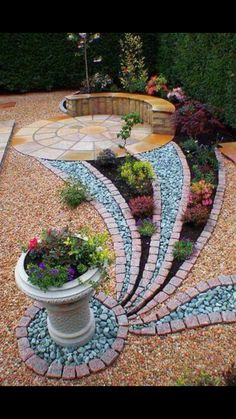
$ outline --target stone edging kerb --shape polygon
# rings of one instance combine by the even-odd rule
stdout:
[[[114,312],[118,325],[118,332],[115,340],[112,345],[112,348],[106,350],[100,358],[96,358],[86,363],[76,366],[64,366],[59,363],[54,361],[49,365],[45,360],[41,358],[31,349],[29,341],[27,337],[27,327],[42,307],[40,303],[36,302],[25,310],[25,315],[20,320],[16,328],[16,335],[20,356],[22,360],[31,370],[40,375],[45,376],[48,378],[61,378],[66,380],[80,378],[90,375],[92,373],[100,372],[114,363],[122,351],[124,347],[128,332],[128,320],[124,310],[115,299],[101,292],[95,296],[95,298]]]
[[[191,329],[197,327],[221,323],[231,323],[236,321],[236,313],[229,311],[223,311],[221,312],[214,312],[207,314],[190,315],[181,320],[173,320],[169,322],[165,322],[155,326],[145,327],[142,329],[134,329],[130,328],[129,330],[132,334],[139,335],[154,335],[156,334],[161,335],[169,333],[178,332],[188,329]],[[236,285],[236,274],[227,276],[223,275],[218,277],[203,281],[181,293],[177,293],[174,299],[169,301],[169,303],[161,308],[158,313],[152,313],[151,315],[143,317],[142,321],[135,323],[139,324],[157,321],[174,311],[183,304],[190,302],[192,298],[196,297],[203,292],[213,289],[219,286],[230,285]]]

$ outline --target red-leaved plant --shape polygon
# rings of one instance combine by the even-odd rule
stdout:
[[[138,217],[145,217],[152,216],[154,207],[154,203],[153,198],[152,196],[139,196],[137,197],[129,200],[129,205],[133,216]]]
[[[209,108],[206,105],[194,100],[189,100],[185,102],[178,108],[173,115],[172,120],[175,126],[176,134],[182,134],[191,137],[199,138],[202,134],[209,135],[215,135],[219,129],[223,129],[224,125],[215,117],[213,115]]]
[[[198,204],[192,207],[188,207],[184,216],[184,223],[188,224],[192,224],[198,226],[204,225],[207,221],[209,214],[209,207],[204,206],[200,204]]]

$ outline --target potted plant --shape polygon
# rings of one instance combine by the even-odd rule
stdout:
[[[34,238],[30,241],[27,247],[23,247],[23,251],[17,263],[15,271],[15,277],[18,288],[31,298],[40,302],[46,308],[48,316],[47,321],[49,334],[57,344],[67,347],[72,346],[77,347],[83,345],[91,339],[95,330],[95,322],[93,313],[89,305],[89,301],[94,293],[94,289],[107,274],[107,268],[112,259],[109,249],[106,247],[107,235],[103,233],[94,235],[81,233],[77,234],[71,233],[67,228],[60,230],[43,230],[40,239]]]

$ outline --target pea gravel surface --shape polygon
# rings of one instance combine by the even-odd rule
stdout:
[[[97,374],[74,381],[50,379],[38,376],[28,369],[20,359],[14,332],[14,328],[30,302],[15,286],[14,273],[15,264],[20,253],[19,243],[40,232],[44,225],[58,226],[69,222],[74,226],[84,220],[80,208],[76,217],[59,205],[56,191],[63,183],[32,159],[9,149],[0,174],[0,223],[1,227],[0,244],[1,266],[0,265],[1,297],[0,328],[0,385],[5,386],[76,386],[148,386],[159,385],[163,386],[174,385],[177,379],[187,371],[189,375],[196,376],[201,370],[218,377],[235,359],[235,350],[236,342],[235,325],[218,325],[186,331],[161,338],[157,336],[150,337],[129,335],[125,348],[113,366]],[[211,272],[229,274],[235,271],[235,257],[236,235],[232,233],[236,223],[235,198],[236,166],[224,159],[227,170],[227,181],[226,194],[222,213],[214,233],[206,248],[210,247],[207,256],[199,257],[188,285],[212,276]],[[67,92],[37,93],[18,96],[18,106],[1,112],[1,119],[17,119],[17,129],[36,120],[58,115],[58,103]],[[87,204],[81,204],[88,209],[85,219],[88,224],[96,222],[96,226],[100,231],[104,229],[104,224],[96,212]]]

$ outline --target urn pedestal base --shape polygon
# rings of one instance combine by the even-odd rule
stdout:
[[[15,271],[15,276],[17,287],[33,300],[40,301],[47,311],[48,316],[47,323],[50,336],[56,343],[64,347],[78,347],[83,345],[93,338],[95,330],[95,321],[93,312],[89,306],[89,302],[94,292],[94,287],[89,283],[98,284],[101,279],[101,273],[98,268],[91,268],[84,274],[79,277],[80,282],[76,279],[65,284],[61,288],[49,287],[46,292],[31,284],[28,279],[28,276],[24,268],[24,263],[26,254],[23,252],[17,263]]]

